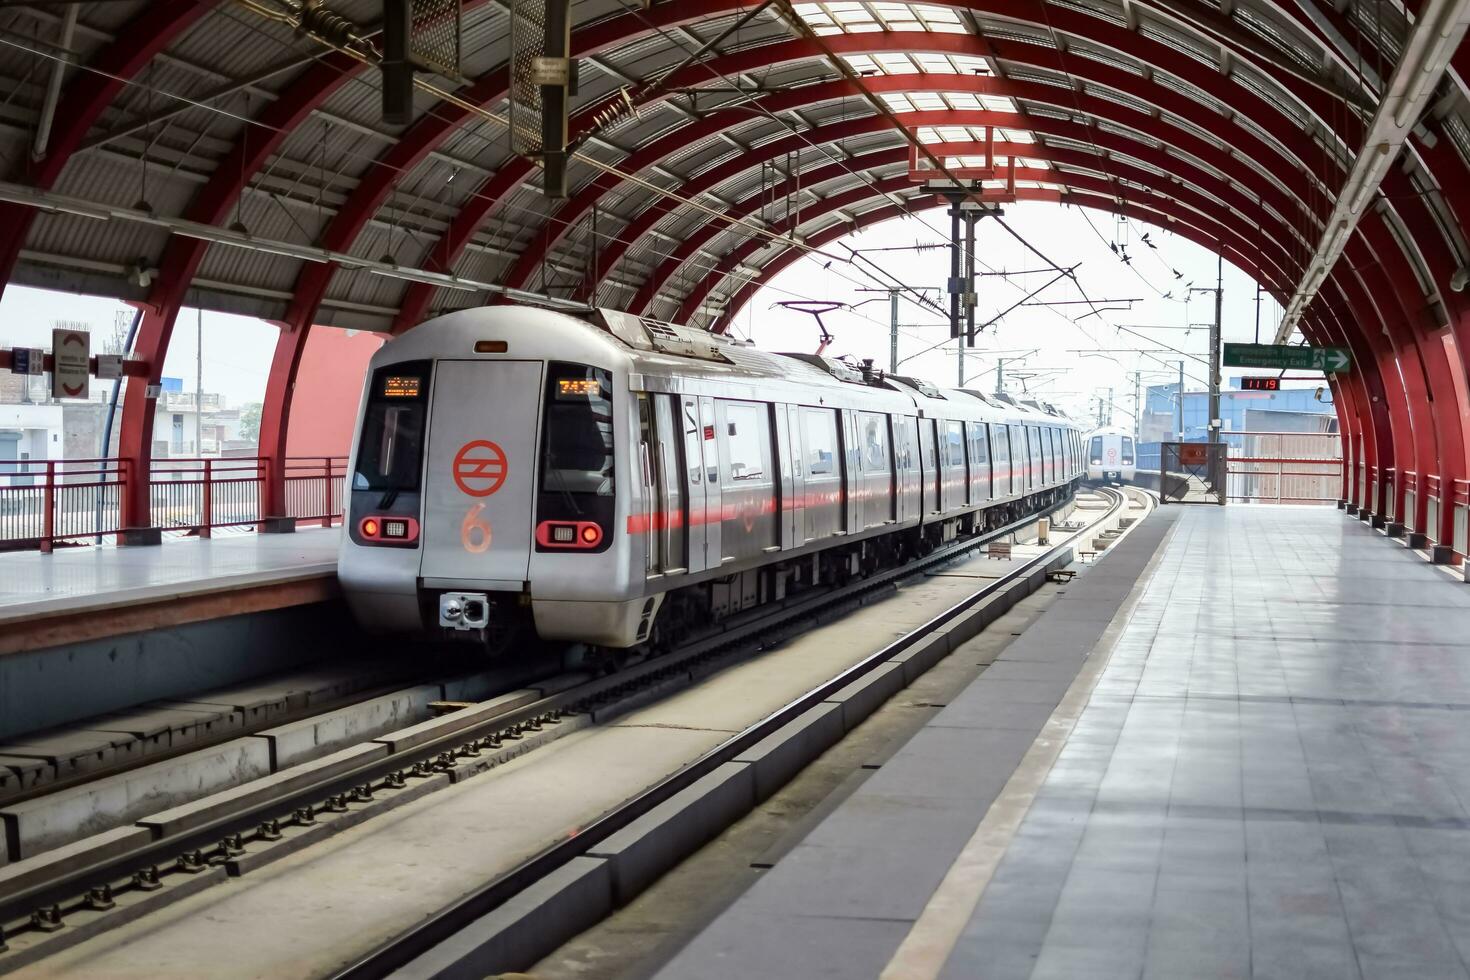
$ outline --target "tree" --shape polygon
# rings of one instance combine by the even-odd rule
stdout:
[[[240,424],[240,438],[248,442],[258,444],[262,410],[262,403],[254,402],[246,405],[241,409]]]

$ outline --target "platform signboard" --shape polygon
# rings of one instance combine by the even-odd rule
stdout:
[[[1350,369],[1351,359],[1349,351],[1345,348],[1233,343],[1224,343],[1223,348],[1223,366],[1283,370],[1305,370],[1332,373],[1346,372]]]
[[[44,373],[44,352],[38,348],[22,348],[18,347],[11,350],[11,373],[22,375],[40,375]]]
[[[57,328],[53,332],[53,345],[52,398],[86,398],[88,394],[90,373],[90,336],[88,332]]]

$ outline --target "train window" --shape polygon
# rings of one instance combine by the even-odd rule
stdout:
[[[825,409],[802,408],[801,412],[805,443],[804,450],[808,475],[817,476],[836,474],[837,433],[835,412]]]
[[[1091,440],[1090,459],[1093,464],[1100,464],[1103,451],[1103,440],[1101,436],[1094,436]]]
[[[548,374],[542,470],[542,490],[547,493],[611,497],[613,492],[614,455],[610,372],[599,368],[552,362]]]
[[[958,421],[946,421],[945,443],[947,448],[945,461],[947,465],[961,468],[965,467],[965,453],[963,427],[963,423]]]
[[[1009,449],[1005,436],[1005,430],[1003,426],[992,426],[991,430],[992,456],[999,470],[1002,463],[1009,464]]]
[[[1121,462],[1125,465],[1131,465],[1134,461],[1134,446],[1132,437],[1127,436],[1123,436],[1121,440]]]
[[[769,437],[768,414],[764,406],[746,403],[726,402],[724,406],[731,482],[765,480],[765,458]]]
[[[428,408],[426,380],[430,369],[429,361],[394,364],[378,369],[374,374],[365,415],[352,485],[354,490],[412,492],[418,490],[421,478],[423,439]]]
[[[887,416],[865,412],[859,414],[860,442],[862,449],[862,462],[863,470],[868,473],[885,473],[889,471],[888,429]]]
[[[982,423],[969,423],[969,434],[970,456],[972,464],[980,466],[989,466],[989,455],[986,434],[986,426]]]
[[[698,420],[696,403],[693,398],[685,398],[682,402],[680,409],[685,442],[685,460],[688,468],[689,482],[696,486],[701,485],[703,481],[702,448],[701,428]]]

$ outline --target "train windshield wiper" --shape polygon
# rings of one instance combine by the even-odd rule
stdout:
[[[548,445],[546,449],[548,470],[555,474],[556,480],[559,485],[558,489],[568,505],[576,516],[583,516],[583,510],[577,501],[576,496],[567,485],[566,473],[557,463],[556,453]]]

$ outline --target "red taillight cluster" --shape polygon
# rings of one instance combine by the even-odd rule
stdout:
[[[540,547],[556,549],[581,550],[593,549],[599,546],[604,538],[602,528],[596,522],[580,521],[543,521],[536,527],[536,541]]]
[[[367,516],[359,522],[358,529],[360,537],[369,542],[396,545],[406,545],[415,542],[419,534],[419,524],[413,517],[391,516]]]

